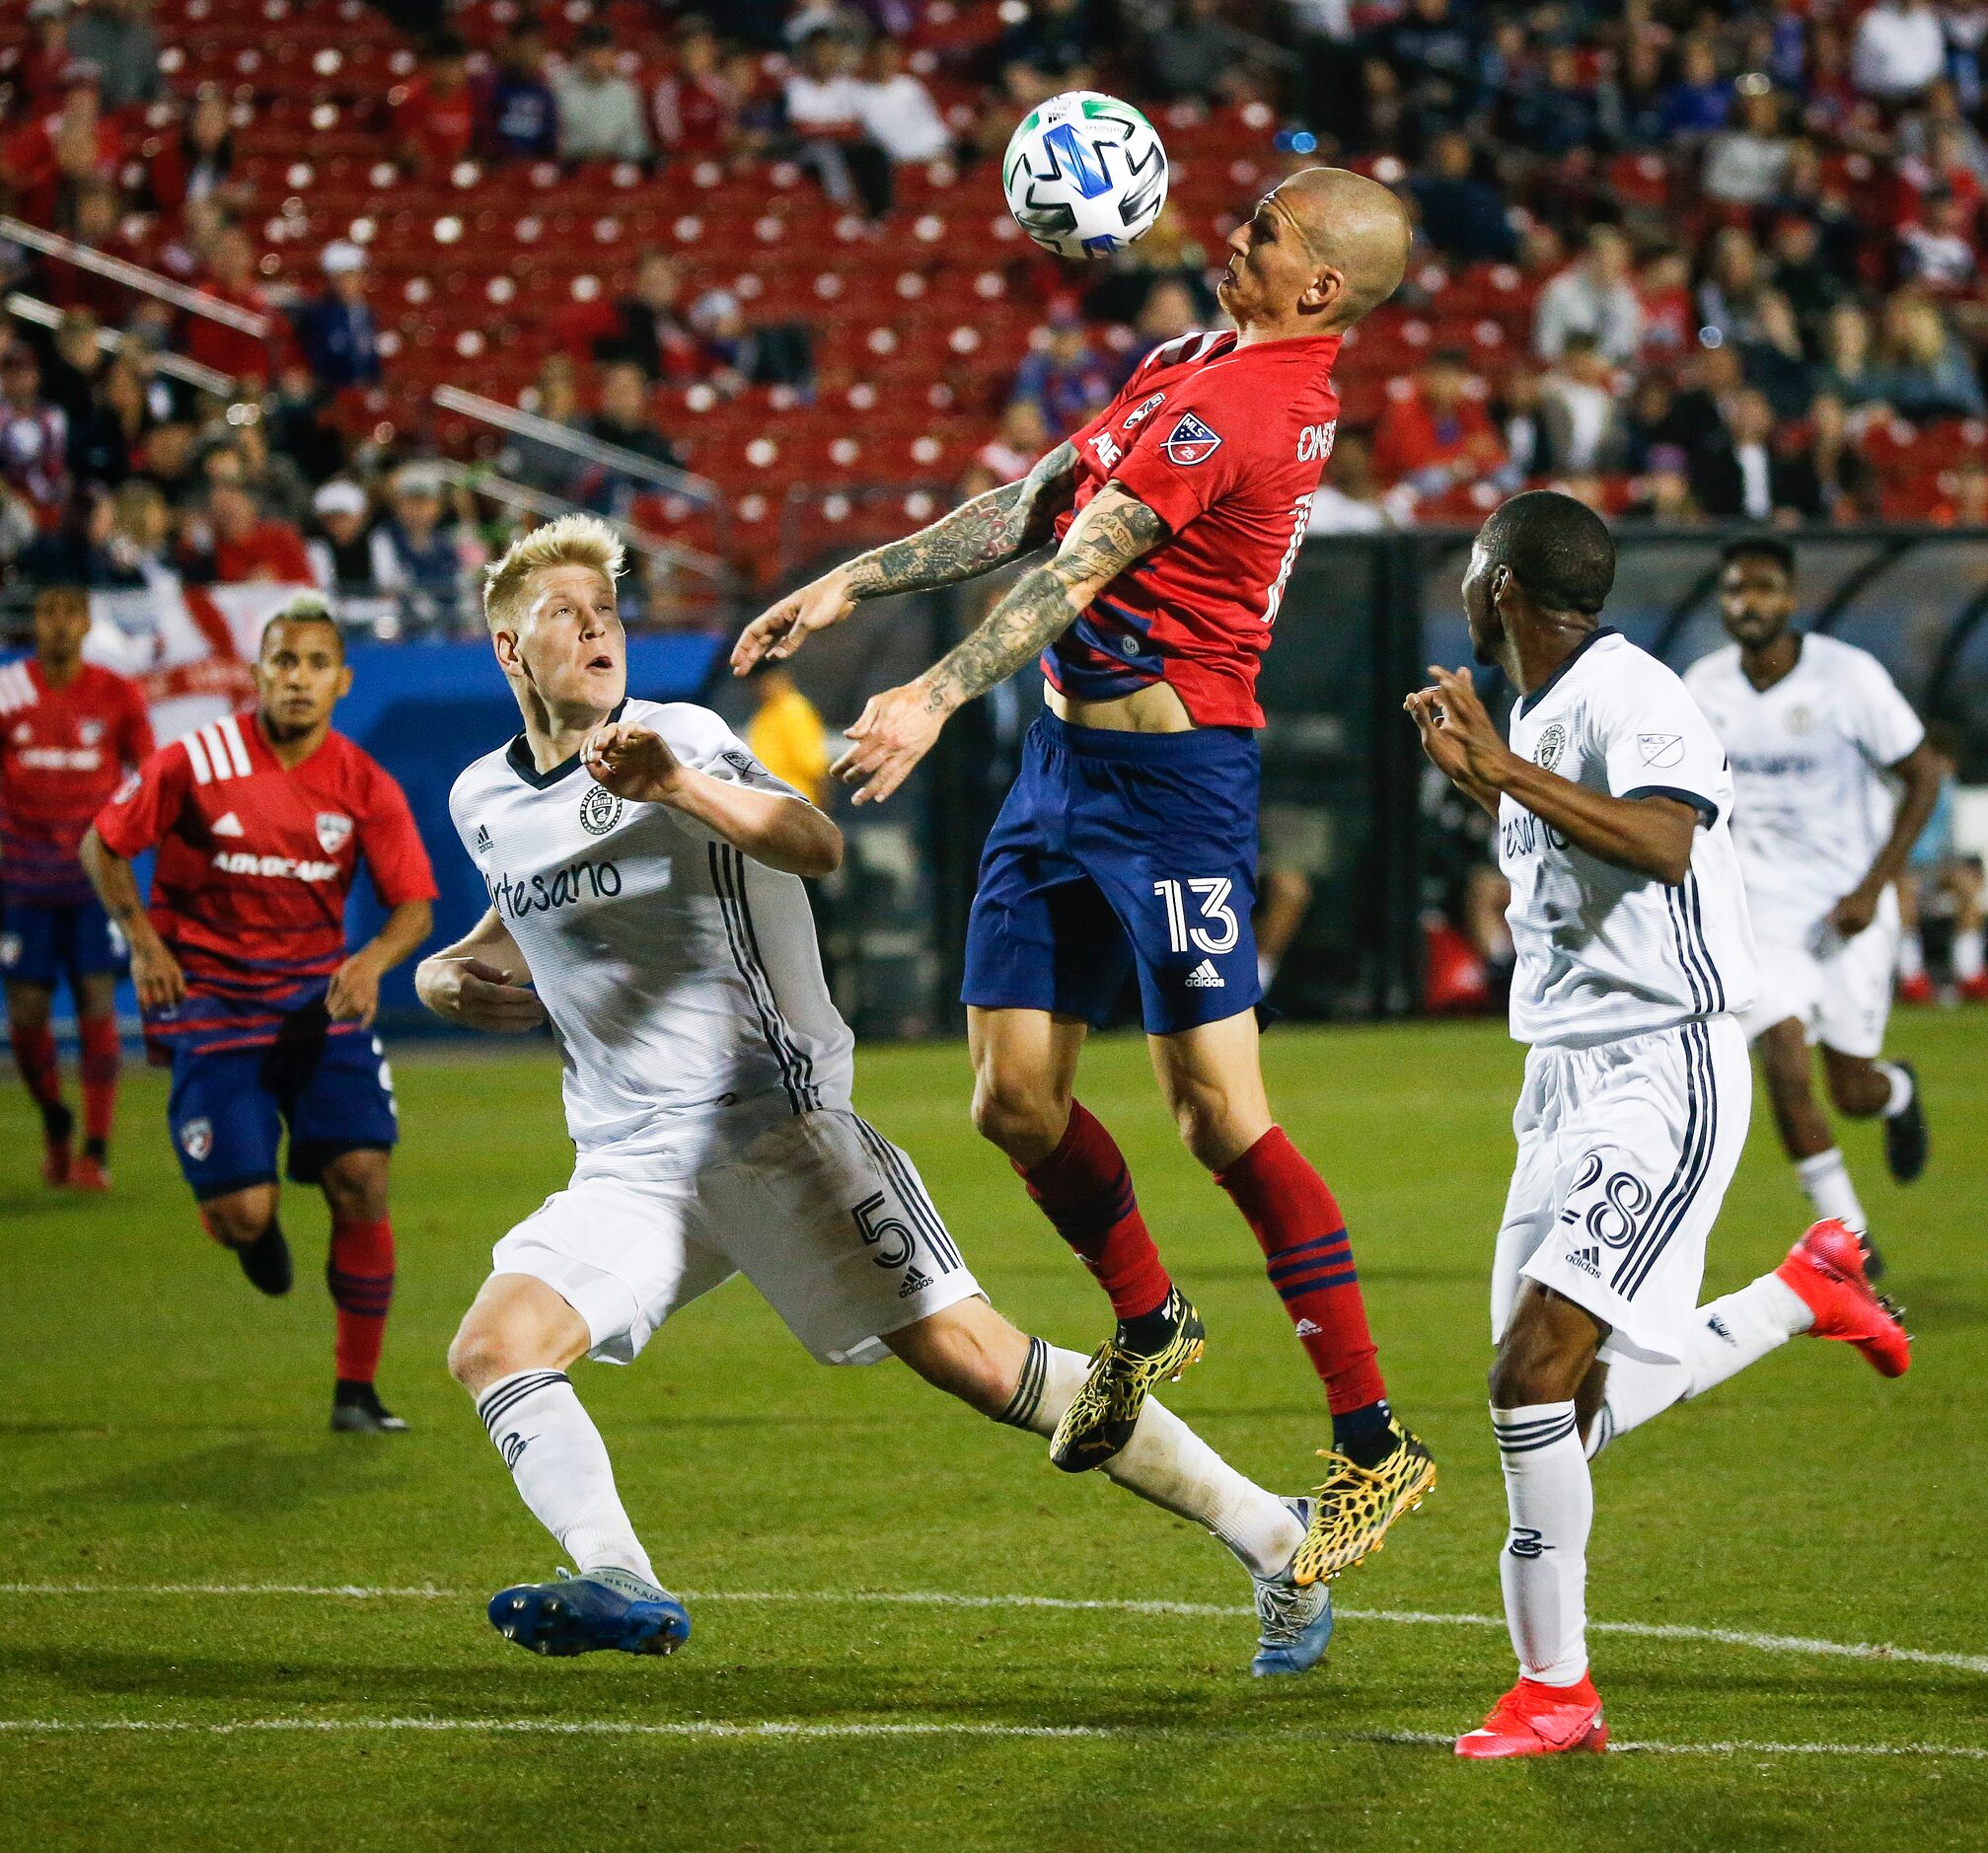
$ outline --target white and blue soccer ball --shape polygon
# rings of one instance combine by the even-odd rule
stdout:
[[[1036,244],[1068,259],[1104,259],[1145,234],[1157,220],[1167,194],[1168,160],[1156,130],[1139,110],[1120,100],[1095,92],[1073,91],[1056,96],[1032,111],[1013,132],[1002,162],[1002,183],[1013,218]]]

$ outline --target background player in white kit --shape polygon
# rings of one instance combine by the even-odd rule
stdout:
[[[1908,1339],[1865,1282],[1856,1235],[1836,1222],[1817,1223],[1773,1273],[1699,1308],[1706,1240],[1744,1142],[1751,1092],[1744,1038],[1736,1018],[1755,994],[1754,953],[1729,822],[1734,798],[1722,748],[1675,674],[1596,620],[1614,579],[1614,546],[1601,519],[1573,498],[1543,490],[1510,499],[1480,530],[1462,590],[1477,659],[1500,665],[1519,694],[1507,747],[1464,673],[1432,669],[1437,685],[1407,698],[1430,760],[1498,818],[1500,863],[1512,888],[1511,1034],[1531,1046],[1514,1122],[1519,1150],[1496,1249],[1491,1318],[1499,1349],[1489,1384],[1511,1519],[1500,1571],[1521,1678],[1456,1749],[1469,1758],[1605,1748],[1607,1733],[1584,1646],[1584,1553],[1593,1511],[1588,1459],[1615,1436],[1730,1376],[1801,1331],[1851,1341],[1887,1376],[1907,1368]]]
[[[819,810],[765,771],[713,713],[693,704],[629,702],[615,587],[623,550],[604,523],[573,515],[529,534],[487,572],[484,600],[495,651],[525,717],[521,735],[465,771],[451,794],[452,815],[493,903],[472,933],[418,968],[419,996],[438,1014],[483,1029],[521,1031],[550,1018],[562,1055],[565,1111],[578,1155],[572,1182],[507,1234],[449,1353],[528,1505],[576,1562],[577,1577],[500,1592],[488,1612],[504,1635],[542,1654],[673,1652],[690,1634],[684,1605],[662,1588],[619,1499],[605,1445],[563,1372],[580,1356],[626,1364],[672,1312],[741,1271],[823,1363],[865,1363],[894,1352],[925,1379],[997,1420],[1047,1438],[1085,1377],[1086,1360],[1020,1333],[987,1304],[909,1159],[850,1109],[851,1038],[828,996],[801,875],[827,873],[841,861],[841,833]],[[1169,1412],[1149,1402],[1109,1477],[1215,1533],[1253,1574],[1262,1625],[1256,1672],[1301,1672],[1323,1654],[1333,1621],[1325,1584],[1299,1590],[1288,1573],[1309,1519],[1309,1501],[1284,1502],[1235,1473]]]
[[[1734,642],[1692,664],[1684,680],[1730,756],[1737,793],[1732,832],[1760,954],[1759,994],[1743,1024],[1758,1053],[1780,1138],[1818,1216],[1840,1220],[1866,1237],[1868,1272],[1880,1272],[1863,1211],[1830,1126],[1812,1091],[1810,1044],[1819,1044],[1830,1099],[1846,1117],[1883,1119],[1887,1166],[1901,1183],[1917,1179],[1928,1160],[1928,1129],[1910,1065],[1880,1060],[1900,944],[1900,915],[1894,886],[1938,797],[1941,770],[1917,716],[1875,656],[1825,634],[1796,634],[1795,557],[1786,541],[1762,535],[1727,547],[1719,589],[1724,623]],[[1902,785],[1902,801],[1894,800],[1889,778]]]

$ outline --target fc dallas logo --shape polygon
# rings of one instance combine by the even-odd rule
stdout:
[[[315,821],[317,838],[327,855],[335,855],[349,838],[353,827],[351,817],[338,813],[322,812],[317,814]]]
[[[1186,412],[1177,421],[1162,448],[1171,462],[1183,466],[1197,465],[1206,461],[1219,446],[1223,440],[1193,412]]]

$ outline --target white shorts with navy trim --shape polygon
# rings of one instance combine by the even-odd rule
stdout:
[[[1674,1337],[1694,1315],[1702,1283],[1706,1244],[1745,1141],[1753,1093],[1745,1038],[1736,1018],[1722,1015],[1587,1048],[1536,1047],[1529,1052],[1513,1124],[1519,1149],[1496,1249],[1491,1303],[1493,1339],[1502,1338],[1523,1279],[1535,1280],[1580,1304],[1610,1329],[1601,1353],[1660,1363],[1677,1361]]]
[[[980,1292],[909,1157],[851,1111],[828,1109],[796,1115],[685,1177],[642,1179],[578,1171],[570,1184],[503,1237],[492,1250],[492,1272],[528,1275],[552,1287],[587,1320],[592,1358],[628,1364],[670,1314],[737,1273],[744,1274],[801,1343],[824,1364],[871,1364],[887,1354],[881,1338]]]
[[[1743,1019],[1749,1040],[1786,1019],[1801,1021],[1808,1044],[1820,1043],[1849,1057],[1877,1058],[1882,1051],[1903,929],[1894,888],[1886,887],[1872,926],[1847,939],[1824,923],[1802,943],[1783,943],[1762,934],[1758,942],[1760,982],[1756,1001]]]

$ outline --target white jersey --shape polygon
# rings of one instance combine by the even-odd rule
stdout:
[[[525,957],[562,1053],[564,1109],[583,1174],[642,1179],[685,1176],[799,1113],[849,1107],[852,1038],[827,993],[806,893],[800,878],[764,867],[669,806],[624,801],[591,779],[576,757],[540,774],[522,736],[467,768],[451,789],[451,816],[500,918]],[[654,729],[683,764],[722,779],[799,796],[765,770],[713,712],[693,704],[626,701],[616,716]]]
[[[1684,679],[1730,756],[1737,795],[1733,832],[1756,932],[1763,944],[1805,945],[1834,905],[1865,878],[1891,831],[1896,806],[1885,771],[1913,752],[1924,738],[1923,726],[1880,663],[1869,653],[1827,635],[1808,635],[1793,670],[1763,693],[1745,677],[1736,643],[1694,663]]]
[[[1512,751],[1587,788],[1625,798],[1661,795],[1689,804],[1701,814],[1686,880],[1675,888],[1577,849],[1507,794],[1499,811],[1499,862],[1512,889],[1507,918],[1517,954],[1509,1001],[1512,1037],[1534,1045],[1585,1047],[1745,1009],[1754,996],[1756,962],[1730,822],[1734,792],[1721,744],[1673,672],[1611,629],[1603,628],[1514,708],[1509,730]]]

